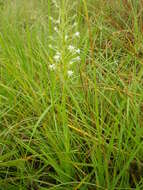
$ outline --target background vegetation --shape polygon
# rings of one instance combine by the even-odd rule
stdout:
[[[137,0],[29,0],[0,0],[0,7],[0,190],[65,190],[94,190],[106,189],[110,190],[121,189],[143,189],[143,61],[143,0]]]

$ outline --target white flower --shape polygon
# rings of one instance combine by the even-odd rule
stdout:
[[[80,49],[74,50],[76,51],[76,53],[80,54]]]
[[[77,24],[77,22],[74,22],[73,26],[76,26]]]
[[[59,19],[55,21],[56,24],[60,24],[60,19]]]
[[[54,27],[54,29],[57,33],[58,32],[58,28],[56,27]]]
[[[57,55],[61,56],[61,53],[57,51],[56,54]]]
[[[55,71],[56,66],[55,68],[55,64],[50,64],[49,67],[49,69],[53,71],[54,69]]]
[[[68,49],[71,53],[72,52],[75,50],[75,47],[71,45],[69,45]]]
[[[56,62],[60,60],[60,55],[56,54],[54,57],[54,58]]]
[[[75,37],[79,37],[80,35],[81,34],[77,31],[74,35]]]
[[[82,59],[78,56],[74,58],[68,63],[71,65],[76,62],[82,61],[80,60]]]
[[[75,62],[71,60],[69,63],[71,65]]]
[[[55,55],[54,57],[55,61],[59,61],[60,59],[60,55]]]
[[[71,70],[69,70],[67,71],[68,77],[71,77],[73,75],[73,71]]]
[[[67,40],[68,39],[68,35],[65,35],[65,40]]]
[[[61,53],[57,51],[54,57],[53,57],[56,62],[60,61],[61,57]]]
[[[118,65],[118,61],[116,60],[113,62],[117,65]]]
[[[51,16],[49,17],[52,22],[56,24],[60,24],[60,19],[56,20],[52,17]]]
[[[78,55],[75,59],[74,57],[73,60],[74,62],[79,61],[81,61],[81,59]]]

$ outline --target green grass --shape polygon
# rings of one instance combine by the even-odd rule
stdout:
[[[98,0],[0,0],[0,7],[0,190],[100,190],[130,189],[143,190],[143,185],[143,32],[143,0],[112,0],[108,1]],[[79,48],[81,54],[75,52]]]

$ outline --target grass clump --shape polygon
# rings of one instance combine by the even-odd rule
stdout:
[[[121,189],[143,189],[143,131],[142,127],[143,117],[143,81],[142,75],[143,71],[142,62],[143,58],[142,13],[142,1],[126,0],[113,1],[95,0],[82,1],[56,0],[22,0],[13,0],[0,1],[0,101],[0,189],[8,190],[17,189],[25,190],[68,189],[81,190],[106,189],[110,190]]]

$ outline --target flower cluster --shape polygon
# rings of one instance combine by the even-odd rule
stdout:
[[[56,62],[59,62],[61,58],[61,53],[60,52],[56,52],[55,56],[53,57]]]
[[[50,64],[49,67],[50,70],[55,70],[55,64]]]
[[[49,69],[50,71],[54,71],[61,68],[61,63],[62,63],[64,59],[64,61],[66,64],[67,75],[69,79],[70,78],[74,75],[73,67],[71,66],[75,63],[79,63],[81,60],[80,55],[81,51],[77,46],[76,48],[75,41],[76,43],[78,38],[79,40],[80,36],[80,32],[79,31],[75,31],[73,35],[70,37],[71,36],[67,33],[63,35],[60,35],[59,26],[60,24],[60,19],[57,19],[57,20],[51,17],[50,18],[50,19],[53,23],[54,24],[54,28],[53,28],[55,32],[55,38],[58,36],[58,38],[62,37],[62,39],[58,39],[57,41],[59,42],[60,41],[62,45],[63,38],[63,36],[65,41],[66,47],[64,50],[64,54],[62,51],[62,48],[58,46],[57,42],[55,46],[50,44],[49,43],[49,48],[53,50],[55,52],[52,58],[52,64],[49,64]],[[73,27],[77,26],[77,25],[76,21],[73,25]],[[54,39],[54,37],[52,38],[51,36],[51,39]],[[56,35],[57,32],[59,35]],[[57,40],[53,41],[55,42]],[[65,55],[64,56],[64,57],[61,56]]]

